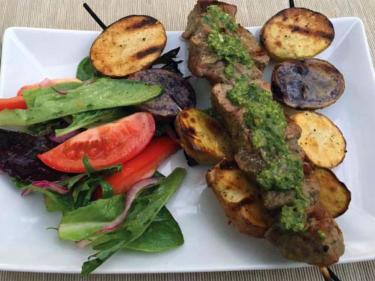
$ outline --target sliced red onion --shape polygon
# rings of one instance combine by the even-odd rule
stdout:
[[[31,190],[26,188],[27,189],[23,189],[21,193],[22,198],[23,197],[26,196],[31,193]]]
[[[54,182],[49,181],[45,180],[41,180],[43,181],[36,181],[32,182],[32,184],[33,186],[45,189],[48,189],[57,193],[61,194],[65,194],[70,191],[65,187]]]
[[[77,247],[81,249],[85,248],[86,247],[91,244],[91,241],[89,240],[83,240],[75,242]]]
[[[147,178],[149,179],[145,179],[141,180],[131,187],[131,189],[127,192],[125,202],[125,207],[123,211],[120,215],[107,225],[98,231],[98,233],[104,233],[109,232],[114,230],[123,223],[127,216],[129,210],[134,200],[139,192],[143,190],[151,187],[158,183],[158,179],[154,178]]]
[[[49,139],[54,142],[57,143],[62,143],[74,136],[78,134],[79,133],[81,132],[78,130],[76,130],[61,136],[57,136],[53,134],[49,136]]]

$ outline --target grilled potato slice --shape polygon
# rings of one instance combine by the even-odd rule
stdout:
[[[161,85],[163,88],[163,94],[152,100],[137,106],[142,110],[150,112],[159,119],[164,120],[173,120],[181,109],[194,107],[196,103],[196,98],[195,93],[189,82],[178,74],[162,69],[153,68],[137,72],[127,78],[129,79],[146,82],[147,83]]]
[[[182,110],[177,116],[175,123],[176,131],[180,139],[180,143],[186,154],[195,160],[200,164],[215,164],[225,158],[232,159],[232,152],[229,138],[224,129],[217,120],[200,110],[195,108],[189,108],[191,109]]]
[[[327,61],[313,58],[310,59],[286,61],[275,66],[272,75],[272,90],[274,98],[283,103],[291,107],[301,109],[317,109],[326,107],[334,103],[340,98],[344,91],[345,87],[345,83],[344,78],[340,71]]]
[[[301,128],[302,132],[300,137],[298,143],[305,153],[308,159],[314,164],[319,167],[332,168],[340,164],[344,159],[346,152],[346,141],[340,129],[327,117],[319,113],[307,111],[305,111],[292,115],[291,119]]]
[[[320,202],[332,216],[335,218],[343,214],[348,209],[351,199],[351,193],[344,183],[340,181],[332,171],[328,169],[322,168],[317,168],[313,170],[310,176],[315,178],[318,183],[320,187]]]
[[[321,52],[329,46],[333,40],[335,34],[333,25],[327,17],[317,12],[304,8],[289,8],[281,11],[267,21],[261,31],[260,38],[261,42],[272,58],[279,61],[290,59],[296,59],[309,58],[314,56]]]
[[[226,215],[229,219],[240,232],[256,237],[263,237],[271,223],[271,219],[268,214],[262,203],[261,197],[255,184],[250,182],[239,168],[234,164],[225,160],[224,160],[208,171],[206,175],[206,179],[208,184],[213,190]]]
[[[93,67],[99,72],[104,75],[114,77],[123,77],[148,67],[159,57],[165,46],[167,39],[166,33],[162,24],[153,17],[140,15],[132,15],[121,19],[108,26],[96,39],[93,44],[90,51],[90,57]]]

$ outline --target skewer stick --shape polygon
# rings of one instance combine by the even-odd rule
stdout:
[[[289,0],[289,4],[290,8],[294,8],[295,7],[294,0]]]
[[[328,267],[320,267],[319,269],[325,281],[341,281],[332,270]]]
[[[87,3],[84,3],[83,6],[85,9],[95,21],[104,31],[107,27],[96,14],[89,6]]]

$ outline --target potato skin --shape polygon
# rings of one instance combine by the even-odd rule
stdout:
[[[351,199],[351,193],[350,191],[343,182],[341,182],[331,170],[323,168],[315,168],[310,175],[312,177],[317,181],[320,187],[320,202],[331,215],[331,216],[335,218],[345,213],[349,206]]]
[[[313,58],[314,59],[293,60],[282,62],[275,66],[272,75],[272,91],[275,99],[293,108],[302,109],[320,109],[328,106],[336,102],[342,95],[345,89],[345,83],[343,75],[340,71],[327,61]]]
[[[145,70],[139,71],[129,76],[128,79],[140,81],[151,84],[161,85],[163,88],[163,94],[153,99],[138,106],[139,109],[150,112],[157,118],[161,120],[173,120],[177,115],[181,109],[196,107],[196,98],[194,90],[188,81],[176,73],[162,69],[152,68]]]
[[[216,197],[223,208],[226,215],[230,221],[240,232],[254,237],[263,238],[265,233],[271,224],[272,219],[268,214],[262,203],[262,200],[255,183],[251,183],[241,170],[234,164],[225,160],[224,160],[218,164],[207,172],[206,177],[207,182],[214,192]]]
[[[195,108],[189,108],[181,111],[177,116],[175,122],[175,127],[182,147],[188,156],[189,156],[195,160],[200,164],[215,164],[225,158],[232,159],[232,151],[229,138],[225,130],[217,120],[200,110]]]
[[[301,128],[302,132],[300,137],[298,143],[304,152],[307,158],[316,166],[326,168],[332,168],[337,166],[344,160],[346,152],[346,141],[340,129],[327,117],[320,113],[308,111],[302,111],[291,116],[291,119]]]
[[[130,15],[119,20],[113,23],[104,30],[96,39],[92,45],[90,51],[90,59],[93,66],[98,72],[106,76],[115,77],[123,77],[149,67],[160,55],[166,45],[167,37],[164,27],[159,21],[152,17],[143,15]]]
[[[260,38],[262,44],[268,52],[271,57],[277,61],[281,61],[289,59],[296,59],[309,58],[314,56],[321,52],[329,46],[333,40],[335,35],[334,28],[332,24],[328,18],[322,14],[305,8],[289,8],[281,11],[272,17],[266,22],[261,31]]]

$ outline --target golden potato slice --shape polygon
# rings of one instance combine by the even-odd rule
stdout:
[[[114,77],[123,77],[148,67],[155,60],[159,57],[165,46],[167,38],[165,30],[162,24],[153,17],[140,15],[131,15],[114,22],[97,37],[92,46],[90,52],[90,58],[93,66],[96,70],[104,75]]]
[[[317,12],[304,8],[289,8],[281,11],[267,21],[261,31],[260,38],[261,42],[271,57],[277,60],[297,59],[308,58],[312,57],[321,52],[329,46],[333,40],[335,34],[333,25],[327,17]]]
[[[330,119],[323,115],[315,112],[306,111],[291,115],[291,119],[301,128],[302,132],[300,137],[298,143],[305,153],[308,159],[314,164],[320,167],[331,168],[340,164],[344,159],[346,152],[346,142],[342,133],[340,130]]]
[[[182,111],[178,114],[175,123],[176,130],[179,137],[181,146],[185,150],[186,154],[194,159],[200,164],[215,164],[225,158],[232,159],[232,153],[229,138],[224,129],[217,120],[200,110],[195,108],[191,108]]]
[[[232,224],[241,232],[256,237],[263,237],[271,223],[271,219],[263,205],[255,183],[250,182],[239,168],[230,162],[224,160],[207,172],[206,177],[207,183],[213,190],[226,215]]]
[[[314,177],[318,183],[320,187],[320,202],[331,215],[335,218],[343,214],[348,209],[351,199],[351,193],[343,182],[341,182],[331,170],[323,168],[317,168],[311,173],[311,177]]]

